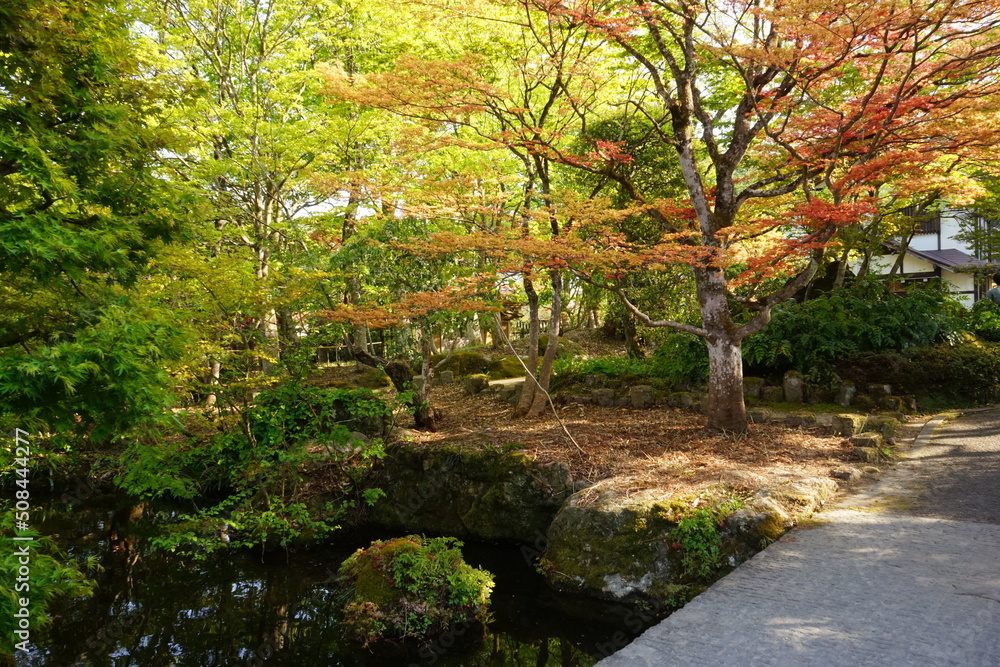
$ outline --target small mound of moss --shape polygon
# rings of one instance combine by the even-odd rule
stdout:
[[[431,356],[431,364],[435,367],[438,374],[443,371],[452,371],[456,377],[466,376],[472,374],[483,374],[487,372],[489,361],[485,355],[474,349],[455,350],[450,355],[445,353],[435,354]],[[412,369],[415,374],[420,374],[422,364],[418,361],[413,364]],[[436,366],[443,361],[442,366]]]
[[[353,375],[355,384],[360,387],[371,389],[376,389],[391,386],[391,381],[384,371],[378,368],[361,367],[356,369]]]
[[[351,634],[366,646],[379,640],[430,637],[455,624],[481,620],[486,611],[493,586],[493,577],[489,572],[471,567],[463,560],[460,549],[462,543],[453,538],[426,538],[414,535],[384,541],[376,540],[368,547],[357,551],[340,565],[340,576],[347,589],[347,602],[344,608],[344,623]]]
[[[496,357],[489,362],[487,373],[491,379],[501,379],[521,377],[525,375],[525,369],[520,360],[516,357],[510,355],[508,356]]]

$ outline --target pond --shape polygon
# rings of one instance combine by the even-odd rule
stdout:
[[[146,549],[144,539],[177,512],[117,496],[95,496],[69,510],[58,500],[36,505],[32,523],[45,535],[52,536],[72,559],[97,556],[103,567],[95,595],[86,599],[62,599],[52,604],[53,625],[32,635],[33,651],[17,653],[18,665],[56,667],[79,666],[154,667],[173,665],[270,665],[370,667],[488,666],[587,667],[625,645],[655,619],[631,608],[553,593],[532,568],[530,552],[517,546],[467,543],[463,550],[467,561],[496,575],[489,620],[484,627],[456,627],[425,646],[401,644],[368,651],[345,639],[337,617],[341,597],[334,576],[340,562],[361,545],[393,535],[353,532],[338,533],[327,543],[291,552],[219,552],[200,562]]]

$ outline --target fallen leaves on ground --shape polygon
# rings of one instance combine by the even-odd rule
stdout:
[[[565,434],[551,411],[537,419],[514,419],[512,407],[493,396],[492,391],[469,397],[458,384],[434,388],[430,402],[444,414],[436,433],[408,432],[416,444],[429,447],[440,444],[478,448],[518,445],[525,454],[541,462],[564,462],[570,465],[574,479],[594,482],[610,477],[627,478],[633,489],[668,488],[681,495],[719,484],[750,491],[803,475],[828,476],[832,469],[843,466],[852,456],[845,438],[833,435],[828,426],[792,427],[776,424],[752,424],[746,433],[722,433],[706,428],[706,417],[691,411],[665,407],[642,410],[574,404],[556,407],[559,417],[585,453],[580,453]],[[413,425],[404,414],[399,426]]]

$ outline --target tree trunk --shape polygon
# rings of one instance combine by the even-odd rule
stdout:
[[[709,427],[740,432],[747,430],[747,418],[743,393],[743,376],[741,342],[729,336],[717,335],[706,339],[709,358],[709,385],[708,406],[706,411]]]
[[[286,308],[282,308],[277,311],[277,320],[280,337],[283,346],[294,345],[298,342],[298,333],[295,321],[295,314],[290,310]]]
[[[348,195],[348,200],[345,210],[342,229],[342,243],[346,243],[355,234],[357,218],[360,201],[353,189]],[[367,353],[372,354],[370,333],[367,326],[355,323],[352,327],[352,343],[355,348],[360,349]],[[345,295],[348,303],[358,305],[362,300],[362,291],[360,278],[356,274],[352,274],[347,281]]]
[[[844,285],[848,268],[848,263],[850,251],[850,248],[845,248],[837,268],[837,274],[834,283],[834,288],[839,288]]]
[[[640,359],[646,355],[639,342],[637,327],[634,317],[630,312],[626,311],[623,320],[623,334],[625,341],[627,356],[631,358]]]
[[[489,325],[492,330],[492,339],[491,348],[494,350],[498,350],[504,347],[506,338],[506,334],[504,331],[502,322],[500,317],[489,318]]]
[[[550,273],[553,290],[548,344],[539,370],[536,376],[538,381],[527,416],[536,417],[542,414],[545,410],[548,399],[547,391],[549,387],[553,363],[556,356],[559,339],[562,309],[561,290],[562,284],[561,275],[557,270]]]
[[[433,376],[433,366],[431,362],[432,352],[432,335],[429,330],[424,328],[421,344],[422,358],[422,373],[423,381],[414,393],[413,403],[415,428],[419,430],[427,430],[433,432],[437,431],[436,418],[436,410],[430,405],[429,398]]]
[[[217,402],[217,395],[215,390],[219,384],[221,372],[221,363],[216,360],[211,360],[208,378],[208,383],[212,388],[211,393],[207,394],[205,400],[205,405],[209,407],[215,406]]]
[[[873,251],[870,247],[864,251],[862,262],[858,270],[856,278],[859,282],[867,278],[870,268]]]
[[[702,321],[709,358],[708,406],[706,412],[709,428],[742,432],[746,430],[747,420],[743,392],[743,381],[741,339],[737,332],[737,328],[730,317],[726,279],[723,271],[715,268],[698,268],[695,272]]]
[[[537,385],[535,380],[538,369],[538,349],[540,332],[539,315],[539,298],[531,279],[526,276],[523,281],[528,301],[529,311],[529,324],[528,357],[526,364],[527,371],[525,381],[519,401],[515,409],[515,416],[523,416],[528,413],[533,403]]]
[[[914,234],[910,233],[900,245],[898,256],[887,276],[890,281],[898,274],[902,273],[906,254],[912,241]]]

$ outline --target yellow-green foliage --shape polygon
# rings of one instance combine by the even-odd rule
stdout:
[[[425,638],[440,632],[452,625],[480,619],[485,612],[493,586],[493,578],[489,572],[471,567],[463,560],[460,549],[462,543],[453,538],[426,538],[415,535],[384,541],[375,541],[368,547],[357,551],[340,565],[340,575],[347,588],[348,600],[344,608],[344,622],[354,637],[366,645],[379,640],[410,637]]]
[[[495,358],[489,362],[487,373],[491,379],[499,379],[520,377],[525,375],[525,370],[520,360],[513,356],[505,356]]]
[[[439,375],[441,371],[452,371],[455,376],[463,376],[473,374],[484,374],[488,371],[489,361],[482,353],[472,350],[459,350],[452,353],[449,359],[447,354],[436,354],[432,356],[431,361],[433,366],[447,358],[446,362],[435,370]],[[413,369],[415,373],[420,374],[420,364],[415,364]]]

